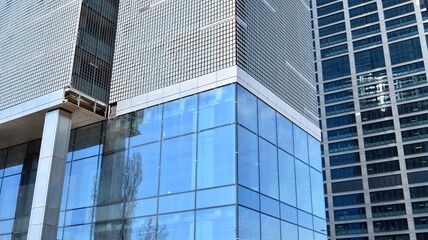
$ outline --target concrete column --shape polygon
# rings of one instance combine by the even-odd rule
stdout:
[[[68,149],[71,126],[71,113],[58,109],[46,113],[43,132],[39,161],[36,180],[29,225],[28,240],[55,240],[56,238],[63,183],[64,179],[66,160],[66,156]]]

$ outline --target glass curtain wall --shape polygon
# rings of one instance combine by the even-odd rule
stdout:
[[[58,235],[58,239],[236,239],[283,239],[308,239],[325,239],[325,216],[323,198],[320,149],[319,142],[237,84],[233,84],[148,108],[103,122],[73,130],[67,162]]]

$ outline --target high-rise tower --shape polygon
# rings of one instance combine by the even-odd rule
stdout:
[[[393,0],[350,0],[344,1],[318,0],[313,2],[313,12],[316,62],[319,92],[319,99],[324,151],[326,198],[330,239],[377,240],[391,239],[398,240],[410,239],[415,240],[428,239],[427,228],[428,197],[427,142],[428,93],[427,76],[428,59],[426,31],[428,26],[425,1]]]
[[[24,54],[27,40],[15,37],[23,47],[10,40],[1,50],[9,53],[6,63],[15,74],[5,75],[0,67],[1,96],[0,117],[0,224],[0,238],[55,239],[246,239],[325,239],[326,235],[321,173],[320,130],[318,126],[315,82],[313,69],[309,2],[304,0],[269,0],[255,1],[233,0],[200,1],[192,0],[124,0],[120,1],[102,0],[65,1],[44,15],[45,25],[21,16],[17,10],[37,18],[39,6],[54,6],[52,1],[32,1],[15,5],[7,1],[0,4],[0,8],[10,12],[10,19],[21,24],[18,32],[33,31],[31,36],[45,37],[30,50],[42,49],[27,62],[39,60],[44,77],[32,78],[38,68],[21,67],[13,52]],[[70,33],[60,33],[69,28],[51,27],[61,23],[55,16],[70,25]],[[57,51],[61,52],[64,60],[49,57]],[[14,35],[14,31],[0,36],[0,41]],[[25,97],[14,99],[15,92],[25,92]],[[116,38],[113,62],[111,59],[114,34]],[[44,48],[57,39],[58,44],[50,48]],[[112,31],[115,24],[117,10],[117,32]],[[66,9],[75,6],[75,15]],[[62,53],[62,48],[69,48],[69,53]],[[48,78],[60,72],[63,76]]]

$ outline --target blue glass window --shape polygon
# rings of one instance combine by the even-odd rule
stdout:
[[[419,38],[414,38],[412,39],[411,39],[395,43],[389,45],[389,49],[390,53],[391,61],[392,64],[397,64],[408,61],[414,60],[420,58],[422,58],[422,53]]]
[[[218,239],[227,240],[236,240],[236,207],[225,207],[223,208],[215,208],[204,210],[200,210],[196,212],[196,240],[214,240]]]
[[[313,229],[313,219],[312,215],[303,211],[298,210],[298,222],[300,226],[305,227],[309,229]]]
[[[344,165],[346,164],[360,162],[360,158],[359,153],[348,153],[346,154],[337,155],[333,156],[330,156],[330,165],[333,166]]]
[[[379,48],[375,48],[355,53],[354,55],[355,57],[356,73],[361,72],[385,66],[384,55],[383,48],[381,47],[377,47]]]
[[[319,27],[333,23],[339,21],[344,20],[344,13],[342,12],[341,12],[321,18],[318,19],[318,25]]]
[[[235,122],[235,85],[231,85],[224,87],[213,90],[199,94],[199,130],[211,128]]]
[[[94,203],[94,197],[93,197],[97,179],[96,178],[97,171],[98,157],[91,158],[73,162],[71,164],[71,172],[69,178],[69,187],[68,194],[67,209],[71,209],[92,206]],[[82,176],[86,176],[83,179]]]
[[[383,8],[387,8],[391,6],[406,2],[407,1],[411,1],[409,0],[382,0],[382,2]]]
[[[295,157],[307,163],[309,163],[308,142],[308,134],[294,124],[293,126],[294,147]]]
[[[346,29],[346,27],[345,23],[340,23],[336,24],[321,28],[318,29],[319,33],[319,36],[322,37],[336,33],[347,30]]]
[[[157,141],[160,139],[161,133],[162,109],[163,106],[159,105],[161,106],[157,106],[138,111],[133,114],[132,122],[131,124],[132,128],[130,136],[130,147],[138,145],[149,142]]]
[[[231,186],[227,187],[223,187],[197,191],[196,200],[196,207],[199,208],[204,208],[218,206],[227,205],[236,203],[236,187],[234,186]]]
[[[317,11],[318,16],[322,16],[339,10],[343,9],[343,3],[341,2],[337,2],[339,3],[332,4],[325,7],[318,8]]]
[[[127,156],[126,155],[127,151],[123,151],[119,152],[116,152],[112,154],[104,155],[101,162],[100,167],[100,173],[98,190],[97,199],[96,199],[98,204],[107,204],[114,203],[119,201],[123,201],[124,198],[128,198],[131,199],[135,197],[135,193],[132,188],[127,187],[123,191],[121,186],[125,186],[133,183],[134,175],[128,175],[124,174],[123,170],[125,169]],[[131,169],[136,167],[130,167],[131,163],[129,166]],[[72,172],[73,170],[73,164],[72,166]]]
[[[260,204],[259,198],[260,200],[259,193],[253,191],[243,187],[238,186],[238,203],[241,205],[257,210],[259,210],[260,207],[259,202]]]
[[[156,198],[148,198],[150,199],[145,199],[133,202],[128,202],[125,207],[125,217],[128,218],[137,217],[142,216],[153,215],[157,213],[157,203],[158,199]]]
[[[153,239],[156,235],[158,239],[165,239],[168,237],[168,233],[166,229],[167,227],[165,222],[162,222],[162,226],[157,226],[157,220],[156,216],[150,216],[152,217],[138,218],[130,219],[125,222],[124,239],[130,239],[134,240],[143,239]],[[104,239],[109,239],[108,237]]]
[[[371,23],[379,21],[378,14],[376,13],[374,14],[373,14],[358,18],[351,20],[351,27],[354,28]]]
[[[418,32],[417,26],[410,26],[412,27],[405,28],[395,31],[387,33],[388,41],[391,41],[407,37],[412,35],[416,35]]]
[[[277,148],[273,145],[266,141],[260,138],[259,140],[260,158],[260,192],[272,197],[278,199],[279,195],[278,191],[278,171],[277,152]]]
[[[16,176],[12,176],[4,178],[3,177],[3,182],[1,187],[0,198],[0,204],[1,208],[0,215],[0,219],[5,219],[14,218],[17,205],[18,197],[19,186],[20,186],[21,175],[14,175]]]
[[[281,218],[289,222],[296,223],[297,225],[297,217],[298,219],[297,209],[288,205],[281,203],[281,207],[280,205],[281,211]]]
[[[375,36],[373,37],[372,37],[360,40],[353,42],[353,46],[354,50],[360,49],[363,48],[370,46],[376,45],[382,43],[382,41],[381,36]]]
[[[218,128],[198,133],[198,160],[197,183],[197,189],[231,184],[235,183],[236,157],[235,137],[236,126],[234,125]]]
[[[419,62],[409,64],[396,67],[392,68],[393,76],[394,77],[417,72],[422,71],[426,70],[425,69],[423,61]]]
[[[352,38],[354,39],[365,36],[379,32],[380,32],[380,25],[378,24],[374,24],[376,25],[373,25],[362,28],[355,30],[352,31]]]
[[[179,213],[167,215],[163,215],[158,217],[158,223],[160,231],[162,232],[160,236],[158,234],[156,239],[162,240],[166,240],[183,239],[190,240],[194,239],[194,212],[185,212],[183,213]],[[154,239],[152,238],[142,238],[145,239]]]
[[[196,95],[181,99],[168,103],[164,104],[163,123],[163,132],[162,137],[167,138],[192,132],[196,132],[197,110],[197,99]]]
[[[242,240],[251,240],[260,239],[260,213],[248,209],[246,208],[240,207],[238,208],[239,214],[239,239]]]
[[[398,18],[391,20],[385,22],[386,29],[388,30],[406,25],[414,23],[416,23],[416,18],[414,14],[410,15]]]
[[[292,206],[296,206],[296,189],[295,166],[295,162],[294,157],[280,150],[278,151],[279,161],[279,167],[280,189],[280,200]]]
[[[335,58],[327,60],[322,61],[322,65],[323,79],[327,80],[344,76],[349,75],[350,73],[349,56],[345,55],[345,56]]]
[[[291,154],[294,154],[293,130],[293,124],[287,119],[281,115],[277,113],[277,129],[278,147],[279,147],[284,150]]]
[[[265,196],[264,195],[260,195],[261,211],[263,213],[279,218],[280,216],[280,205],[279,201],[273,199]]]
[[[15,146],[8,149],[6,164],[4,171],[4,176],[9,176],[15,174],[21,173],[23,169],[23,166],[26,155],[27,149],[28,144],[24,144],[16,146]]]
[[[186,135],[186,136],[169,139],[164,141],[162,145],[162,156],[160,172],[160,188],[159,190],[160,194],[166,194],[191,190],[195,189],[196,151],[196,147],[195,134]]]
[[[389,9],[384,11],[384,15],[385,19],[386,19],[401,15],[414,11],[414,8],[413,3],[408,4],[404,5],[395,8]]]
[[[135,181],[131,181],[136,185],[135,192],[135,198],[141,198],[145,197],[156,196],[158,192],[158,184],[160,152],[160,143],[154,143],[152,144],[144,145],[140,147],[131,148],[128,158],[125,174],[129,175]]]
[[[282,221],[281,224],[281,228],[282,236],[284,236],[284,238],[293,239],[299,239],[298,234],[298,229],[297,225],[291,224],[287,222]]]
[[[323,181],[321,172],[319,172],[311,168],[310,171],[311,179],[311,183],[312,199],[322,199],[324,195]],[[319,201],[312,201],[312,204],[313,214],[319,217],[324,218],[325,218],[325,208],[323,202],[318,200]]]
[[[276,144],[276,115],[275,111],[266,104],[263,102],[259,100],[258,103],[258,109],[259,131],[259,135],[274,144]]]
[[[261,214],[261,227],[262,239],[281,239],[281,233],[280,224],[280,220],[276,219],[272,217],[266,216],[268,215]]]
[[[347,40],[346,35],[347,34],[343,33],[341,34],[340,34],[332,36],[325,38],[320,39],[320,47],[324,47],[338,43],[343,42],[345,42]]]
[[[257,133],[257,129],[258,125],[257,120],[257,98],[242,87],[238,86],[238,122],[242,125],[254,132]]]
[[[297,200],[297,204],[298,208],[308,212],[312,212],[311,190],[310,177],[309,166],[299,161],[295,161],[296,173],[296,178]]]
[[[340,45],[325,49],[321,50],[321,57],[324,58],[330,57],[336,55],[347,52],[348,50],[347,44],[342,44],[344,45]]]
[[[238,128],[238,183],[251,189],[258,191],[259,189],[259,169],[258,154],[258,137],[251,132],[240,126]]]
[[[330,128],[342,126],[355,123],[356,120],[355,115],[356,114],[349,114],[351,115],[346,115],[338,117],[330,118],[326,119],[327,123],[327,127]]]
[[[64,240],[86,239],[91,239],[91,232],[92,226],[90,225],[82,225],[78,226],[68,227],[64,228],[64,234],[62,238]]]
[[[181,211],[194,209],[195,203],[195,192],[190,192],[188,193],[177,194],[161,197],[159,198],[159,202],[158,213],[164,213]]]
[[[65,217],[65,225],[76,225],[80,224],[91,223],[92,221],[93,208],[92,207],[90,208],[85,208],[76,210],[68,211],[66,212]]]
[[[350,78],[345,78],[347,79],[343,79],[335,81],[327,82],[323,84],[324,88],[324,92],[334,91],[335,90],[345,88],[352,86],[352,83]]]
[[[376,3],[372,3],[370,4],[364,5],[360,7],[354,8],[350,10],[349,11],[350,16],[351,18],[356,16],[371,12],[377,10],[377,6]]]

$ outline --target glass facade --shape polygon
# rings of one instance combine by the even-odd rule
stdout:
[[[428,150],[428,99],[427,73],[428,53],[426,46],[428,20],[425,1],[395,0],[319,0],[313,2],[312,8],[314,39],[314,52],[319,94],[319,112],[322,129],[326,209],[328,217],[329,238],[333,240],[344,240],[423,239],[425,229],[424,198],[428,196],[427,189],[428,183],[426,157]]]
[[[323,194],[322,187],[321,158],[319,142],[239,85],[234,84],[138,111],[103,122],[73,130],[67,160],[58,233],[58,239],[288,239],[290,233],[297,239],[323,239],[325,232],[325,216],[324,205],[320,200]]]

